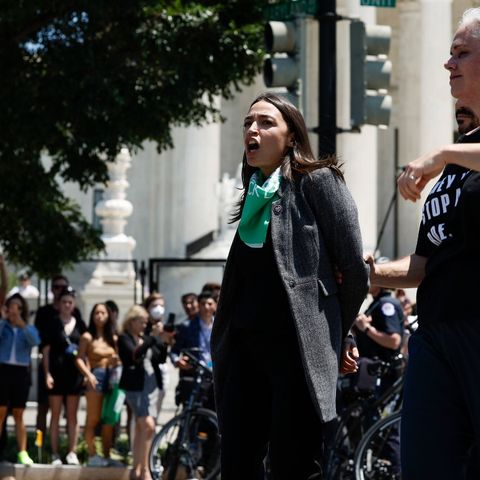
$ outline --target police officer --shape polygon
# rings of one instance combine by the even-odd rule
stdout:
[[[404,316],[401,302],[392,296],[390,291],[376,286],[371,286],[369,292],[373,297],[373,301],[364,313],[358,315],[355,322],[357,343],[361,357],[365,357],[370,359],[377,358],[388,362],[401,349],[404,330]],[[399,431],[396,429],[391,431],[388,440],[384,446],[384,457],[391,462],[395,472],[400,474],[400,440]],[[397,379],[400,372],[394,368],[388,371],[382,378],[380,386],[377,393],[380,394],[389,388]]]
[[[392,296],[390,291],[376,286],[372,286],[369,292],[373,297],[373,301],[364,313],[358,315],[355,322],[355,326],[357,331],[357,343],[361,357],[374,358],[378,358],[385,361],[389,361],[395,353],[399,352],[402,343],[402,339],[404,331],[404,318],[402,306],[398,300]]]

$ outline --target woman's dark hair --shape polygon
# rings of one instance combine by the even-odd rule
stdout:
[[[93,339],[98,338],[98,334],[94,319],[94,313],[97,307],[101,305],[104,306],[107,312],[107,320],[104,326],[103,332],[103,336],[106,342],[112,347],[116,350],[114,335],[115,330],[113,322],[110,311],[105,303],[96,303],[93,307],[91,311],[89,320],[88,331],[91,334]]]
[[[119,308],[117,304],[112,300],[107,300],[106,299],[105,304],[110,311],[114,313],[119,314]]]
[[[299,110],[292,104],[285,99],[272,93],[266,92],[257,96],[251,104],[250,108],[255,104],[261,101],[265,101],[275,106],[280,112],[288,127],[289,133],[293,133],[293,146],[288,151],[281,166],[282,176],[289,181],[293,181],[296,176],[310,173],[314,170],[326,167],[333,169],[343,180],[343,174],[338,163],[338,159],[335,155],[331,155],[316,159],[312,151],[308,136],[307,128],[303,117]],[[241,218],[241,213],[245,202],[246,194],[251,177],[258,168],[249,166],[247,162],[246,154],[244,152],[242,163],[242,175],[243,193],[241,198],[237,205],[237,209],[233,214],[231,221],[233,223]]]
[[[22,295],[18,293],[16,293],[7,298],[5,302],[5,307],[9,308],[9,304],[13,301],[19,302],[21,307],[21,311],[20,314],[23,320],[27,323],[28,323],[29,311],[28,303]]]

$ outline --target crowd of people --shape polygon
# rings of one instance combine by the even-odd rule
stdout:
[[[18,449],[17,463],[30,466],[33,462],[27,450],[27,434],[23,416],[32,380],[31,356],[32,348],[38,346],[40,357],[38,368],[37,414],[36,429],[44,434],[49,433],[51,465],[81,465],[77,453],[79,428],[77,419],[80,397],[84,394],[86,401],[86,419],[83,431],[88,457],[85,465],[99,467],[124,465],[111,457],[110,452],[119,428],[120,417],[117,404],[116,415],[108,412],[112,392],[124,395],[128,414],[127,427],[132,455],[132,479],[150,479],[148,468],[148,454],[168,381],[166,363],[169,354],[174,365],[180,369],[182,380],[189,377],[188,358],[182,355],[182,348],[197,348],[201,359],[211,366],[210,347],[210,336],[220,285],[215,283],[206,284],[200,294],[186,293],[180,298],[186,315],[181,321],[167,326],[165,315],[165,299],[160,293],[152,292],[141,305],[133,305],[119,323],[119,311],[115,301],[109,300],[94,305],[86,323],[76,303],[77,297],[66,276],[58,274],[51,279],[52,303],[39,307],[32,322],[27,302],[20,292],[6,292],[6,275],[4,258],[0,256],[0,300],[1,304],[0,329],[0,370],[4,387],[0,393],[0,440],[4,443],[6,439],[5,423],[9,411],[13,415]],[[60,454],[59,441],[62,409],[66,418],[67,452],[63,459]],[[102,452],[97,452],[95,436],[101,436]],[[50,410],[50,421],[47,429],[47,415]],[[210,395],[213,408],[213,390]]]
[[[479,478],[480,406],[478,347],[480,340],[480,314],[476,293],[479,259],[478,255],[480,162],[478,117],[480,113],[480,7],[465,11],[452,41],[450,57],[444,65],[450,75],[451,94],[457,99],[457,118],[463,134],[456,144],[447,144],[408,163],[397,180],[401,197],[416,202],[429,181],[441,175],[425,200],[415,251],[399,260],[380,262],[369,255],[364,259],[356,208],[335,155],[317,159],[312,152],[305,122],[298,109],[283,98],[268,92],[254,99],[244,119],[242,172],[243,192],[233,219],[240,222],[227,260],[219,304],[211,288],[195,298],[188,294],[183,299],[189,322],[173,332],[164,328],[164,298],[156,293],[129,310],[120,329],[116,323],[111,302],[94,305],[87,327],[75,306],[75,294],[64,275],[52,279],[53,303],[38,310],[34,326],[29,325],[24,298],[17,292],[5,299],[5,274],[1,272],[0,302],[6,301],[0,324],[0,366],[7,388],[0,393],[0,422],[4,424],[8,407],[15,418],[19,463],[32,463],[26,450],[25,428],[22,417],[29,385],[29,360],[32,347],[39,344],[43,358],[39,374],[38,428],[45,430],[47,407],[51,409],[50,436],[53,462],[58,462],[58,423],[62,406],[66,407],[69,447],[65,462],[76,465],[78,396],[87,391],[87,424],[85,430],[91,464],[107,460],[114,430],[108,422],[102,433],[104,456],[97,459],[93,438],[102,413],[100,408],[118,365],[124,365],[119,381],[134,419],[132,478],[149,478],[146,460],[166,379],[162,367],[169,353],[184,381],[190,367],[181,349],[198,347],[202,361],[213,366],[215,402],[221,436],[221,475],[224,480],[246,479],[263,480],[267,454],[273,480],[319,478],[329,422],[335,420],[338,374],[361,373],[359,356],[386,359],[402,351],[409,356],[403,395],[401,434],[395,460],[404,480]],[[418,287],[418,327],[405,345],[405,332],[414,307],[401,289],[393,297],[388,289]],[[357,314],[370,284],[373,301],[366,311]]]

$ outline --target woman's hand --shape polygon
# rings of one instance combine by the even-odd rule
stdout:
[[[160,335],[162,342],[168,345],[172,345],[174,343],[175,337],[175,332],[171,332],[163,331]]]
[[[180,370],[190,370],[194,367],[188,363],[188,357],[186,356],[181,356],[177,361],[175,364]]]
[[[21,329],[24,329],[27,325],[26,323],[21,316],[17,316],[13,322],[12,321],[13,326],[17,327]]]
[[[355,373],[358,369],[357,359],[359,358],[359,354],[358,349],[353,338],[347,338],[344,342],[341,360],[340,371],[341,374],[346,374]]]
[[[89,373],[85,378],[87,386],[93,390],[95,390],[98,383],[98,382],[95,376],[91,373]]]
[[[47,389],[50,390],[54,388],[54,380],[51,374],[49,373],[47,373],[45,377],[45,381]]]
[[[118,355],[114,354],[110,357],[108,364],[109,367],[114,368],[120,365],[121,365],[120,359],[119,359]]]
[[[443,157],[443,151],[440,149],[428,153],[422,156],[406,165],[405,169],[397,179],[397,183],[400,193],[404,199],[413,201],[414,202],[420,199],[420,194],[428,182],[442,172],[443,168],[445,167],[446,163]]]

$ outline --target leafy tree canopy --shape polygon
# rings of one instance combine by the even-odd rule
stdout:
[[[106,179],[106,160],[112,160],[123,145],[136,149],[147,139],[157,142],[159,151],[172,146],[171,127],[180,125],[197,124],[221,118],[214,104],[214,96],[232,97],[241,84],[251,82],[260,65],[262,37],[261,12],[266,0],[211,0],[195,1],[169,0],[3,0],[0,9],[0,112],[0,241],[10,261],[25,265],[42,275],[49,275],[98,251],[103,246],[98,234],[81,215],[79,207],[63,196],[57,180],[77,182],[83,189]],[[42,163],[41,156],[48,156],[52,161]]]

